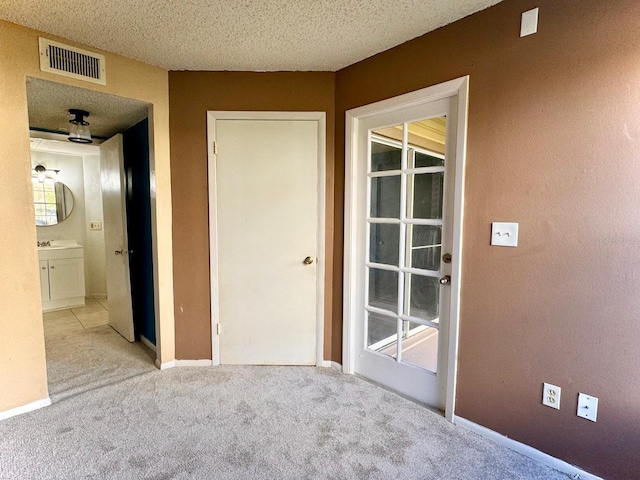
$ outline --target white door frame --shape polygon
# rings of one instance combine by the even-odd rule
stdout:
[[[357,305],[354,300],[357,296],[357,259],[364,254],[357,242],[356,229],[360,228],[357,207],[358,190],[366,187],[366,183],[358,184],[358,166],[359,158],[358,145],[359,123],[364,118],[405,109],[445,98],[457,96],[458,102],[455,185],[453,216],[454,220],[453,231],[450,319],[447,383],[445,405],[445,417],[452,422],[454,418],[458,343],[463,213],[464,195],[464,175],[466,155],[468,96],[469,77],[466,76],[440,84],[346,111],[345,154],[345,218],[343,340],[343,372],[347,374],[355,374],[355,333]]]
[[[317,259],[316,280],[317,284],[316,315],[316,366],[323,366],[324,330],[325,227],[326,207],[325,203],[326,139],[326,112],[270,112],[236,111],[207,111],[207,118],[209,227],[210,259],[211,317],[212,345],[212,362],[214,366],[220,364],[219,305],[218,252],[217,221],[216,156],[214,149],[214,142],[216,138],[215,120],[248,120],[317,121],[318,154],[317,167],[318,171],[317,194],[318,203],[317,208],[318,216]]]

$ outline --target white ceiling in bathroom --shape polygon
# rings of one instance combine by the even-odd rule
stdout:
[[[48,139],[38,138],[32,135],[30,142],[31,151],[80,156],[91,155],[100,155],[99,145],[95,144],[81,144],[67,141],[63,138],[59,139]]]
[[[75,0],[32,0],[26,1],[0,0],[0,18],[91,46],[171,70],[304,71],[335,71],[498,3],[501,0],[263,0],[259,1],[193,0],[176,2],[151,0],[122,0],[79,2]]]

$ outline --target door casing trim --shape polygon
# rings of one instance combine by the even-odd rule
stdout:
[[[459,329],[462,245],[463,232],[464,192],[467,131],[469,76],[464,76],[456,79],[346,111],[345,152],[344,269],[343,314],[343,374],[355,374],[355,331],[357,306],[354,301],[357,291],[356,277],[358,256],[361,252],[356,242],[356,233],[358,218],[357,206],[358,190],[367,186],[358,184],[358,144],[359,122],[368,117],[397,111],[446,98],[457,96],[457,126],[455,187],[453,215],[454,219],[452,245],[452,269],[448,365],[446,382],[445,417],[450,421],[454,420]]]
[[[208,180],[209,219],[210,269],[212,358],[213,366],[220,365],[220,336],[217,329],[220,324],[218,262],[217,213],[216,178],[216,156],[214,152],[214,142],[216,137],[215,120],[250,120],[317,121],[318,156],[317,163],[318,178],[317,183],[317,211],[318,215],[316,275],[317,288],[316,293],[316,367],[324,366],[324,291],[326,242],[325,238],[326,218],[326,112],[296,112],[220,111],[207,111],[207,118]]]

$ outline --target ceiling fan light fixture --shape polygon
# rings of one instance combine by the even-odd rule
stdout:
[[[86,144],[93,143],[90,135],[89,124],[84,118],[89,116],[89,112],[77,109],[71,109],[67,112],[74,117],[69,121],[70,125],[68,140],[72,142]]]

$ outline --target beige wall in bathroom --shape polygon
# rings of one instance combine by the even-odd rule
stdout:
[[[104,230],[90,230],[90,221],[103,221],[103,217],[100,178],[100,155],[73,155],[69,153],[62,154],[44,151],[35,151],[31,150],[32,168],[41,163],[50,169],[59,169],[59,180],[71,190],[73,197],[73,207],[69,217],[56,225],[42,226],[36,227],[37,241],[66,240],[75,240],[83,246],[86,296],[106,297],[106,278]]]
[[[50,169],[60,169],[60,181],[66,185],[71,191],[74,199],[73,208],[70,215],[64,221],[54,225],[36,227],[37,240],[42,241],[74,239],[81,245],[86,245],[85,238],[85,199],[84,186],[83,157],[79,155],[67,155],[38,151],[31,151],[31,164],[33,168],[40,163]]]
[[[30,170],[31,166],[26,89],[26,77],[35,77],[148,102],[153,105],[152,123],[154,130],[152,152],[155,156],[155,184],[152,189],[156,204],[157,231],[158,313],[160,325],[159,347],[162,363],[175,359],[171,221],[172,215],[169,152],[168,71],[105,52],[99,52],[106,56],[107,86],[102,86],[41,72],[39,68],[38,37],[42,36],[83,48],[87,48],[59,38],[9,23],[0,21],[0,152],[2,160],[3,187],[0,191],[0,320],[0,413],[43,399],[47,397],[46,366],[39,286],[36,241]]]
[[[87,155],[83,157],[84,183],[85,236],[84,250],[85,268],[85,278],[88,295],[102,297],[106,297],[106,268],[105,251],[104,230],[90,230],[90,223],[94,221],[104,222],[100,181],[100,155]]]

